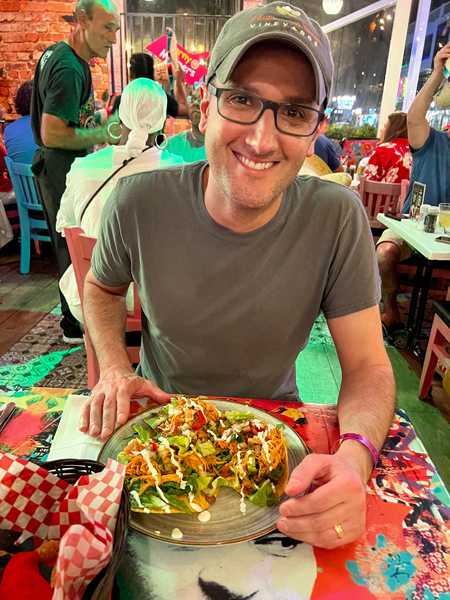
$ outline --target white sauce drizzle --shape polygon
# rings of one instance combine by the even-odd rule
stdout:
[[[199,505],[194,502],[194,494],[193,492],[189,492],[188,495],[190,506],[194,511],[199,513],[203,510]]]
[[[155,480],[155,486],[160,496],[165,503],[164,510],[167,514],[171,512],[170,506],[167,499],[158,484],[159,480],[159,475],[157,471],[151,462],[147,449],[143,449],[141,453],[147,463],[149,469],[151,473]]]
[[[241,493],[240,506],[240,512],[245,515],[246,513],[246,506],[244,496],[241,488],[240,495]]]
[[[191,399],[187,399],[186,404],[186,408],[193,408],[199,412],[201,412],[205,420],[206,421],[207,421],[206,416],[202,407]]]
[[[219,439],[215,433],[211,430],[208,429],[207,432],[208,433],[214,438],[214,441],[217,441]]]
[[[183,537],[183,535],[182,531],[178,528],[173,528],[171,535],[172,539],[182,539]]]
[[[174,451],[170,446],[169,442],[164,436],[161,440],[161,445],[163,445],[170,453],[170,458],[171,462],[176,468],[176,475],[181,478],[179,479],[183,481],[183,474],[181,470],[179,469],[179,465],[175,457],[175,455]]]
[[[198,513],[197,518],[200,522],[208,522],[211,518],[211,513],[207,510],[201,511],[203,512]]]
[[[148,513],[150,512],[148,508],[144,507],[140,499],[139,495],[137,491],[133,490],[134,491],[130,491],[130,496],[132,496],[134,498],[140,509],[143,509],[144,513]]]

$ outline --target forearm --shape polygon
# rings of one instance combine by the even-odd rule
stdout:
[[[113,367],[133,371],[126,349],[125,335],[127,314],[126,309],[126,297],[120,294],[115,294],[101,288],[87,278],[85,282],[84,299],[84,314],[89,336],[97,357],[101,376]]]
[[[184,73],[182,77],[175,77],[174,94],[178,104],[178,116],[186,116],[188,113],[188,103],[185,84],[184,81]]]
[[[364,367],[343,376],[338,402],[338,414],[340,434],[349,433],[355,433],[366,437],[375,447],[378,452],[382,448],[392,421],[395,402],[395,383],[391,367],[382,365]],[[338,452],[341,457],[351,462],[360,474],[363,482],[367,482],[373,469],[373,458],[369,450],[360,442],[352,440],[345,440],[341,445]]]
[[[51,148],[58,148],[68,150],[83,150],[98,144],[102,144],[110,141],[109,138],[108,133],[105,127],[82,129],[83,128],[69,127],[69,125],[65,131],[55,131],[43,138],[43,141],[46,147]]]
[[[442,72],[433,71],[433,72],[412,103],[407,115],[408,126],[413,126],[422,122],[426,119],[426,115],[433,100],[433,97],[440,85],[443,79]]]

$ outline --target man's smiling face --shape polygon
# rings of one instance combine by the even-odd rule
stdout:
[[[314,142],[321,127],[311,137],[295,137],[276,130],[273,110],[266,110],[257,122],[250,125],[231,122],[220,116],[217,109],[217,99],[204,92],[201,106],[202,114],[200,129],[206,131],[205,144],[210,170],[208,185],[229,205],[241,211],[263,210],[279,200],[284,190],[298,172],[306,156],[313,154]],[[231,80],[224,85],[216,79],[212,83],[218,88],[228,87],[252,93],[267,100],[280,103],[297,103],[320,109],[315,100],[315,81],[312,66],[305,56],[287,46],[271,42],[255,44],[248,50],[233,72]]]

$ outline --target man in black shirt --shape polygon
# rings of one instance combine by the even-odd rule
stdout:
[[[44,210],[44,214],[48,225],[60,277],[71,263],[66,241],[56,230],[56,217],[65,187],[66,177],[75,158],[85,156],[88,149],[97,144],[116,143],[120,140],[120,128],[114,116],[103,126],[95,129],[94,100],[91,74],[88,62],[95,57],[106,58],[109,49],[116,41],[116,34],[120,26],[120,18],[117,8],[111,0],[79,0],[76,7],[77,25],[68,38],[49,47],[42,55],[36,67],[31,108],[31,124],[35,140],[39,147],[33,159],[33,169],[37,191]],[[63,340],[67,343],[79,343],[83,341],[78,323],[72,315],[62,294],[61,296]]]

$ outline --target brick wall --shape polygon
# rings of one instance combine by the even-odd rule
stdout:
[[[19,115],[15,115],[13,98],[21,84],[32,77],[38,60],[45,49],[52,44],[66,38],[71,30],[70,24],[63,20],[62,16],[71,16],[76,6],[76,1],[70,2],[65,2],[61,0],[44,1],[34,0],[1,0],[0,5],[0,106],[3,110],[6,121],[12,121]],[[91,66],[94,90],[96,99],[100,99],[103,91],[108,88],[108,67],[106,61],[97,58],[97,64]]]

